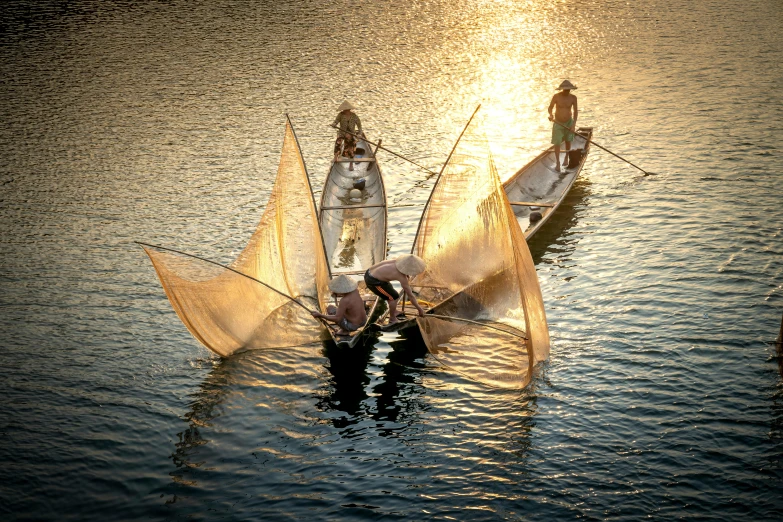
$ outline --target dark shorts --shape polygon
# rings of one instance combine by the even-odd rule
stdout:
[[[364,280],[366,285],[369,290],[382,299],[386,301],[399,299],[400,295],[393,287],[390,282],[381,281],[370,275],[369,269],[364,273]]]

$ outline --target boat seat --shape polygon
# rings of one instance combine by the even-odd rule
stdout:
[[[325,206],[321,207],[321,210],[330,210],[351,209],[366,208],[381,207],[385,207],[385,204],[367,204],[363,205],[349,205],[329,206]]]
[[[375,161],[375,159],[373,158],[349,158],[341,157],[336,161],[339,163],[349,163],[351,162],[356,163],[367,162],[367,163]]]

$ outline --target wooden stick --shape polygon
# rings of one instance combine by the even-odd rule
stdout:
[[[546,207],[550,208],[555,206],[555,204],[540,203],[530,202],[520,202],[510,201],[509,204],[513,206],[533,206]]]
[[[321,210],[330,210],[349,209],[368,208],[383,207],[387,206],[384,204],[370,204],[366,205],[349,205],[331,206],[327,206],[321,207]]]
[[[523,339],[528,340],[528,338],[500,328],[495,327],[486,323],[481,322],[457,317],[447,316],[427,313],[424,317],[433,317],[446,320],[452,320],[465,322],[497,330],[510,335]]]
[[[376,146],[376,152],[378,148],[379,148],[396,156],[415,165],[420,168],[434,175],[438,174],[437,173],[401,155],[382,146],[381,147],[380,141],[377,143],[370,141],[364,137],[356,134],[346,130],[339,132],[344,132],[350,134],[355,137],[361,139],[367,143]],[[337,128],[336,126],[330,125],[333,128]]]
[[[172,252],[189,257],[218,266],[254,281],[264,286],[295,303],[309,312],[312,312],[309,308],[294,298],[280,291],[266,283],[232,268],[228,266],[197,256],[173,249],[165,247],[150,244],[138,241],[134,242],[138,244],[156,249]]]
[[[580,134],[573,132],[579,136],[586,141],[596,146],[627,163],[645,174],[645,176],[652,175],[655,173],[648,172],[622,157],[606,148],[598,144],[592,140]],[[556,121],[552,120],[555,124],[571,132],[570,128]]]

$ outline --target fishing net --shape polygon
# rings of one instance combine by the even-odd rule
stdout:
[[[273,190],[260,222],[245,248],[230,266],[234,270],[266,283],[269,287],[223,267],[172,252],[145,246],[173,308],[192,334],[205,346],[222,357],[244,350],[296,346],[319,341],[324,331],[306,309],[277,292],[287,294],[310,308],[324,310],[329,294],[328,286],[329,274],[306,170],[291,124],[287,122],[282,153]]]
[[[427,262],[426,272],[416,277],[412,285],[422,300],[437,304],[432,312],[452,319],[428,317],[418,318],[421,333],[430,352],[443,364],[478,381],[501,387],[522,388],[530,382],[532,366],[548,358],[550,341],[539,283],[525,239],[506,197],[492,159],[487,140],[475,117],[468,125],[458,142],[435,187],[421,219],[413,252]]]

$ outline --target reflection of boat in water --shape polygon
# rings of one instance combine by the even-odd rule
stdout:
[[[563,159],[560,164],[565,164],[565,158],[568,158],[569,167],[559,173],[555,168],[554,146],[544,151],[504,182],[503,187],[526,239],[530,239],[556,211],[580,174],[590,149],[590,141],[593,131],[591,127],[583,127],[578,129],[569,154],[561,152]]]
[[[329,330],[335,343],[344,347],[353,347],[363,338],[368,325],[376,319],[380,309],[378,297],[366,288],[362,276],[369,267],[385,259],[387,250],[387,216],[385,188],[378,163],[369,143],[359,138],[354,159],[339,157],[332,164],[323,189],[319,213],[319,219],[328,265],[332,277],[345,275],[356,279],[367,309],[368,320],[361,328],[347,336],[337,336],[331,327]]]
[[[541,293],[535,269],[522,231],[504,192],[490,153],[487,141],[477,122],[471,118],[439,175],[422,215],[412,252],[426,261],[426,270],[410,282],[420,303],[429,310],[424,317],[408,317],[394,325],[387,325],[386,329],[405,329],[417,326],[431,354],[444,365],[481,382],[500,387],[524,387],[530,381],[532,367],[549,356],[549,337]]]
[[[377,339],[370,338],[347,351],[342,345],[327,341],[323,343],[323,354],[328,360],[327,368],[330,376],[327,393],[320,396],[317,406],[321,411],[343,412],[349,416],[331,417],[331,421],[336,427],[341,428],[355,422],[354,417],[362,411],[362,404],[368,397],[366,388],[370,381],[367,371],[367,367],[372,355]]]

